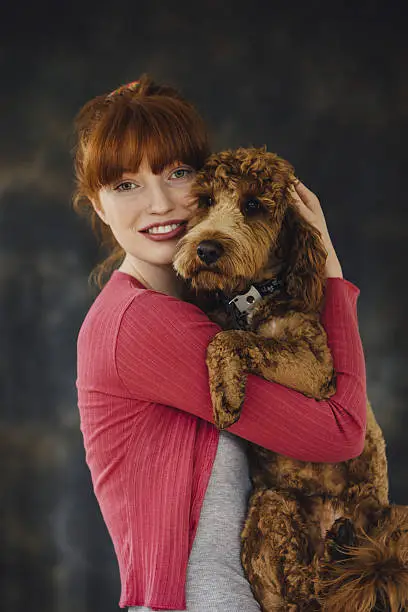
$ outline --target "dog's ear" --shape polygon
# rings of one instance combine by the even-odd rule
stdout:
[[[313,311],[317,311],[322,300],[324,287],[324,272],[327,252],[322,243],[320,232],[301,216],[294,205],[289,202],[286,211],[278,241],[278,253],[283,262],[285,288],[289,296],[302,307]]]

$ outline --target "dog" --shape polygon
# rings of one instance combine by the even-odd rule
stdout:
[[[318,399],[330,398],[335,392],[335,374],[325,332],[319,320],[324,292],[324,268],[327,255],[319,232],[300,215],[293,201],[294,169],[288,162],[263,148],[242,148],[212,155],[197,174],[192,192],[197,209],[177,247],[174,268],[195,294],[195,302],[224,329],[214,337],[206,351],[215,424],[222,430],[239,419],[248,373],[256,374]],[[250,445],[249,462],[253,486],[242,536],[241,561],[255,597],[264,611],[396,612],[408,609],[408,512],[406,507],[389,504],[386,454],[383,435],[367,399],[367,428],[364,449],[359,457],[337,464],[306,463],[282,456],[254,444]]]

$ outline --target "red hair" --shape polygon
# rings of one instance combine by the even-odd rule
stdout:
[[[138,82],[120,88],[112,93],[96,97],[83,106],[78,114],[75,123],[77,139],[75,158],[76,191],[74,195],[73,206],[76,211],[89,217],[93,229],[102,244],[110,251],[109,256],[93,270],[91,277],[101,288],[112,272],[122,261],[125,254],[113,235],[109,227],[102,222],[92,206],[92,200],[98,201],[98,190],[115,182],[126,172],[136,173],[144,156],[149,163],[153,173],[158,174],[168,165],[178,161],[200,169],[210,152],[207,133],[204,122],[193,105],[186,101],[177,90],[171,87],[157,84],[147,75],[143,75]]]

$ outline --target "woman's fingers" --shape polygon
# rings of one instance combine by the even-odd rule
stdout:
[[[304,204],[311,210],[317,212],[321,208],[320,203],[316,195],[301,182],[299,180],[295,185],[295,189]]]
[[[298,191],[298,187],[299,183],[291,188],[291,192],[294,200],[294,202],[298,209],[300,213],[304,218],[310,222],[313,222],[314,214],[307,202],[306,198],[306,194],[300,189]]]
[[[320,202],[316,195],[302,183],[299,180],[292,189],[292,193],[294,198],[295,203],[301,215],[318,230],[319,230],[323,237],[328,233],[327,227],[323,211],[321,207]]]
[[[315,194],[299,181],[296,181],[291,189],[294,202],[298,209],[300,214],[312,225],[319,231],[325,249],[327,253],[325,272],[326,277],[343,277],[341,266],[331,240],[322,208],[319,200]]]

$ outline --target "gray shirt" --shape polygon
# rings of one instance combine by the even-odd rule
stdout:
[[[219,443],[210,479],[201,510],[200,517],[187,568],[186,585],[187,612],[259,612],[261,608],[254,598],[249,584],[244,575],[240,559],[240,536],[246,516],[248,499],[251,489],[246,452],[247,441],[226,431],[220,431]],[[129,612],[150,612],[151,608],[138,606],[129,608]]]

